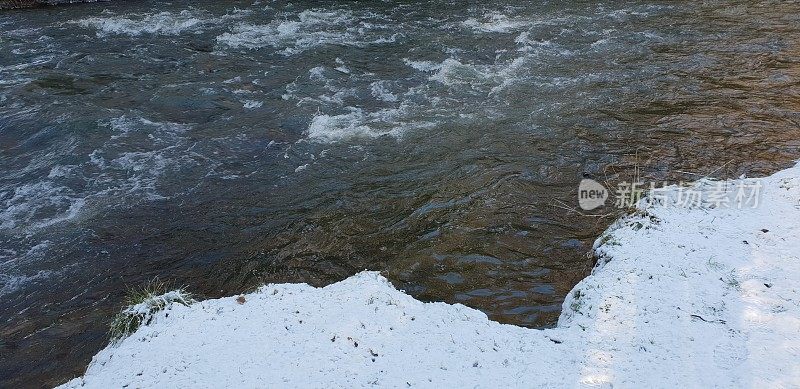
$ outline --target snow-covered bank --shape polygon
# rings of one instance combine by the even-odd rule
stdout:
[[[576,386],[657,387],[775,387],[800,385],[800,165],[761,180],[761,195],[757,208],[683,208],[643,204],[641,212],[618,221],[598,242],[596,250],[601,260],[593,274],[578,284],[565,302],[557,329],[535,330],[490,322],[483,313],[458,304],[422,303],[397,290],[377,273],[365,272],[323,289],[297,284],[268,285],[249,295],[200,302],[190,306],[174,305],[119,344],[102,350],[94,359],[85,376],[69,382],[66,387],[340,387],[344,386],[443,387],[572,387]],[[708,190],[711,185],[699,183],[697,189]]]

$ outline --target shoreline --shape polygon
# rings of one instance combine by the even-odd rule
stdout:
[[[153,387],[174,384],[208,387],[217,385],[262,386],[431,386],[435,385],[536,387],[541,386],[642,386],[687,385],[708,387],[800,385],[800,338],[800,287],[800,164],[764,178],[726,181],[731,185],[757,181],[763,185],[760,201],[755,208],[715,207],[685,208],[664,206],[642,199],[635,214],[618,219],[596,242],[593,250],[599,261],[591,274],[574,287],[563,304],[557,328],[531,329],[489,321],[484,313],[459,304],[423,303],[396,289],[377,272],[363,272],[321,289],[302,284],[269,284],[254,293],[198,302],[190,306],[172,305],[119,344],[106,347],[94,357],[84,376],[68,382],[63,388],[116,386]],[[715,182],[701,180],[694,184],[695,189],[708,192]],[[679,188],[673,187],[662,194],[675,195]]]
[[[105,0],[0,0],[0,11],[9,10],[18,10],[25,9],[49,7],[82,3],[102,1]]]

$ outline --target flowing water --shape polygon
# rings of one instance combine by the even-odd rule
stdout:
[[[265,282],[305,282],[322,286],[366,269],[382,271],[399,288],[422,300],[460,303],[485,311],[493,320],[533,327],[554,326],[566,292],[592,269],[591,243],[614,218],[582,216],[575,212],[578,183],[584,176],[611,183],[640,176],[656,181],[694,180],[694,174],[722,177],[767,174],[800,157],[800,3],[787,1],[685,2],[446,2],[332,1],[256,2],[203,0],[190,2],[120,1],[0,13],[0,386],[48,386],[80,374],[93,355],[107,343],[107,322],[122,305],[126,291],[156,277],[209,298],[238,293]]]

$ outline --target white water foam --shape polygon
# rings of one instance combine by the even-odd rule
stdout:
[[[490,64],[481,64],[465,63],[458,59],[451,57],[438,64],[426,61],[415,61],[404,59],[405,63],[413,68],[430,74],[428,79],[450,87],[473,90],[473,91],[482,90],[490,95],[511,84],[517,80],[520,72],[528,56],[522,56],[512,60]]]
[[[377,81],[370,84],[371,92],[372,96],[377,99],[382,101],[389,102],[394,102],[398,101],[397,95],[391,91],[392,89],[392,81],[382,80],[381,81]]]
[[[84,204],[83,199],[67,187],[58,185],[49,181],[41,181],[37,182],[19,185],[11,192],[0,193],[0,200],[4,206],[0,214],[0,230],[13,229],[20,227],[39,228],[51,225],[61,221],[68,220],[76,216]]]
[[[498,13],[491,13],[479,19],[475,18],[470,18],[463,22],[463,26],[467,27],[477,32],[490,33],[508,33],[531,25],[531,21],[515,18],[509,18],[508,16]]]
[[[57,272],[50,270],[39,270],[26,273],[19,269],[24,264],[38,262],[42,260],[51,245],[51,241],[44,241],[20,253],[11,249],[0,250],[0,297],[14,292],[18,290],[26,284],[33,281],[41,281],[50,277]]]
[[[0,274],[0,296],[1,297],[14,292],[19,289],[24,285],[33,281],[38,280],[45,279],[51,276],[53,272],[51,271],[46,271],[42,270],[30,275],[19,275],[15,276],[4,274]]]
[[[119,35],[139,36],[143,34],[178,35],[186,32],[199,33],[206,27],[219,24],[228,19],[241,17],[247,11],[238,11],[219,18],[200,10],[190,9],[175,13],[166,11],[154,14],[135,14],[124,17],[111,14],[107,16],[91,17],[71,22],[86,28],[96,28],[98,36]]]
[[[306,50],[329,44],[345,45],[361,47],[371,44],[393,42],[397,35],[383,36],[378,34],[381,28],[373,24],[359,25],[357,20],[364,17],[360,14],[358,18],[348,11],[307,10],[295,15],[282,15],[265,25],[258,25],[243,23],[236,26],[229,33],[225,33],[217,37],[217,42],[232,48],[240,48],[255,49],[265,47],[280,49],[280,53],[288,56],[300,53]]]
[[[351,112],[346,114],[334,115],[319,114],[314,117],[307,131],[307,136],[311,139],[327,141],[334,141],[347,138],[366,137],[375,137],[382,134],[374,130],[365,124],[368,120],[367,115],[360,109],[355,109]]]
[[[259,108],[263,106],[263,102],[262,101],[250,100],[245,100],[243,106],[246,109],[254,109]]]
[[[106,124],[115,132],[106,143],[90,155],[90,163],[99,167],[101,171],[93,180],[98,185],[107,189],[97,195],[115,194],[122,193],[136,197],[142,196],[147,199],[159,199],[170,197],[171,193],[159,193],[158,183],[167,173],[179,171],[181,167],[197,164],[194,153],[188,152],[184,134],[190,127],[183,124],[164,122],[154,122],[142,117],[121,116]],[[132,151],[128,144],[138,144],[145,149]]]
[[[153,122],[143,118],[129,118],[124,116],[105,123],[113,131],[106,143],[88,155],[85,162],[74,165],[52,165],[55,160],[74,149],[74,142],[68,141],[60,146],[59,150],[43,153],[31,159],[28,165],[4,177],[8,179],[22,179],[24,175],[49,167],[49,174],[38,181],[10,184],[0,189],[0,230],[33,231],[77,218],[89,203],[113,195],[142,195],[147,198],[163,198],[157,187],[158,180],[170,171],[176,171],[182,166],[195,163],[192,153],[187,153],[181,147],[184,143],[182,135],[189,128],[185,125]],[[82,179],[87,186],[81,190],[76,190],[70,182]],[[145,150],[131,149],[132,143],[145,148]]]
[[[349,113],[337,115],[318,114],[313,119],[306,133],[307,137],[312,140],[326,142],[335,142],[348,139],[359,138],[374,138],[387,135],[400,138],[405,131],[412,129],[430,128],[436,123],[428,121],[412,121],[404,120],[409,114],[409,106],[400,105],[402,107],[385,109],[367,113],[359,108],[351,108]]]

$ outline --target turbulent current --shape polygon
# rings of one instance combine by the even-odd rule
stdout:
[[[611,204],[588,215],[577,210],[578,181],[587,176],[609,185],[638,178],[656,182],[766,174],[800,157],[800,3],[791,1],[665,2],[484,2],[294,1],[191,1],[187,2],[127,1],[79,4],[0,13],[0,386],[55,385],[82,372],[92,355],[106,344],[109,319],[122,307],[126,291],[156,278],[207,297],[235,294],[267,282],[304,282],[322,286],[366,269],[382,271],[399,288],[422,300],[467,304],[502,322],[534,327],[554,326],[566,293],[592,269],[591,243],[617,214]]]

